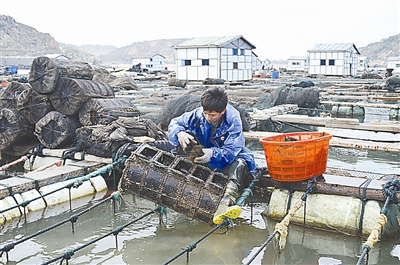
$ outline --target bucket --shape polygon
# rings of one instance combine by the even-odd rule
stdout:
[[[306,180],[323,174],[326,170],[329,146],[329,142],[332,137],[331,134],[324,132],[299,132],[295,133],[291,133],[281,134],[260,139],[260,142],[263,146],[269,174],[272,179],[283,182],[293,182]]]
[[[271,73],[271,78],[275,79],[279,78],[279,72],[275,71],[274,71],[272,72]]]

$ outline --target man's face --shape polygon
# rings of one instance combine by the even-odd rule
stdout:
[[[214,125],[217,124],[225,112],[227,110],[222,111],[224,112],[208,111],[203,111],[205,117],[208,123],[210,123]]]

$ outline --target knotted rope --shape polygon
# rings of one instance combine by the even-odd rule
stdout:
[[[369,236],[367,240],[363,245],[363,251],[356,265],[360,265],[366,256],[368,256],[369,252],[373,247],[379,240],[380,233],[387,222],[387,216],[386,218],[387,211],[387,207],[389,203],[393,203],[397,204],[398,202],[396,191],[400,190],[400,179],[398,179],[389,181],[383,185],[382,192],[386,199],[384,204],[377,219],[376,223]]]

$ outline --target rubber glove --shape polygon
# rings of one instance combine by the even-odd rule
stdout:
[[[196,144],[197,143],[194,139],[194,136],[190,135],[190,134],[183,131],[181,131],[176,135],[178,136],[178,140],[183,150],[186,150],[187,146],[192,142]]]
[[[195,163],[199,163],[201,164],[208,163],[211,159],[213,155],[213,150],[210,148],[203,148],[202,150],[204,154],[204,155],[200,157],[196,157],[194,160]]]

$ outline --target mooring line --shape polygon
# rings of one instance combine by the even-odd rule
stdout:
[[[164,263],[162,264],[164,265],[169,264],[184,254],[187,253],[187,263],[189,260],[189,252],[193,251],[196,247],[198,243],[199,243],[214,232],[218,229],[223,227],[224,226],[228,227],[230,223],[230,219],[225,218],[222,223],[218,225],[211,230],[199,239],[196,241],[190,244],[189,245],[189,246],[185,248],[179,253]]]
[[[4,171],[13,166],[26,161],[30,159],[31,157],[35,158],[37,155],[42,156],[43,156],[42,150],[43,152],[43,147],[42,145],[38,145],[36,151],[34,148],[32,152],[33,153],[29,153],[23,156],[22,156],[18,159],[2,166],[0,167],[0,171]]]
[[[389,181],[383,185],[382,190],[383,195],[386,199],[384,205],[381,210],[375,225],[370,234],[367,240],[363,245],[363,250],[357,263],[357,265],[360,265],[367,256],[367,265],[368,263],[368,258],[369,252],[373,247],[379,240],[379,233],[382,232],[382,228],[386,225],[387,221],[386,215],[388,212],[387,207],[390,203],[399,204],[396,194],[397,191],[400,190],[400,179],[394,179],[396,180]]]
[[[308,180],[307,187],[305,192],[302,196],[290,210],[287,215],[283,218],[281,222],[277,223],[274,231],[260,247],[257,251],[247,262],[241,265],[249,265],[261,252],[271,241],[273,238],[278,237],[279,242],[278,243],[278,249],[280,252],[284,250],[286,244],[287,228],[289,224],[291,219],[296,213],[300,208],[304,207],[304,212],[306,203],[307,195],[313,191],[313,185],[315,182],[317,177]],[[304,215],[304,226],[305,224],[305,213]]]
[[[123,164],[127,157],[128,156],[123,156],[116,161],[111,164],[104,166],[97,170],[93,172],[82,177],[77,177],[74,182],[69,183],[59,188],[44,194],[40,194],[40,196],[38,196],[32,199],[28,200],[26,200],[23,202],[10,207],[9,208],[0,210],[0,214],[10,210],[14,209],[18,207],[24,207],[24,208],[30,203],[36,200],[41,199],[42,199],[47,196],[62,190],[66,188],[70,191],[72,187],[77,188],[82,185],[84,181],[90,180],[90,178],[103,174],[107,172],[113,171],[113,169],[121,163]],[[70,204],[71,202],[71,194],[69,194],[70,200]],[[11,190],[12,192],[12,188],[11,186]]]
[[[74,253],[98,241],[111,235],[114,235],[116,238],[116,248],[118,248],[117,241],[117,237],[119,232],[120,232],[125,228],[134,223],[148,216],[161,210],[161,207],[157,206],[157,208],[143,215],[142,216],[131,221],[122,226],[119,226],[113,230],[93,240],[92,240],[85,244],[74,249],[69,250],[65,252],[64,253],[64,254],[44,263],[42,263],[42,265],[46,265],[54,262],[61,259],[60,264],[62,264],[65,259],[68,265],[68,261],[74,254]]]
[[[189,260],[189,252],[193,251],[196,247],[198,243],[199,243],[218,229],[222,228],[224,225],[227,229],[231,226],[233,226],[233,224],[232,220],[228,218],[224,218],[222,223],[218,225],[211,230],[203,236],[198,240],[190,244],[179,253],[175,256],[173,257],[163,264],[164,265],[170,264],[170,263],[178,258],[182,255],[186,253],[187,253],[187,263]],[[236,205],[241,206],[243,206],[247,197],[253,194],[253,190],[256,182],[258,181],[261,176],[264,169],[262,168],[257,168],[253,174],[252,175],[253,179],[252,181],[247,188],[243,189],[241,196],[237,199]]]
[[[7,263],[8,261],[8,252],[14,248],[17,245],[38,235],[42,234],[68,222],[71,222],[73,227],[73,224],[77,221],[78,217],[95,208],[105,202],[112,199],[113,200],[118,200],[119,196],[119,192],[117,191],[112,194],[112,195],[101,201],[86,209],[82,211],[77,214],[72,215],[71,217],[51,226],[45,229],[39,231],[33,234],[26,237],[24,237],[11,243],[7,244],[1,248],[0,249],[0,257],[2,257],[3,253],[6,253]]]

